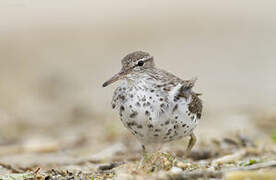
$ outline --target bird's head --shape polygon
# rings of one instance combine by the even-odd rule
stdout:
[[[145,70],[149,69],[150,68],[154,68],[155,64],[154,66],[153,55],[152,57],[149,53],[141,51],[135,51],[125,56],[121,61],[122,67],[120,72],[116,74],[102,85],[105,87],[114,82],[121,79],[125,78],[129,75],[135,74],[139,74],[145,72]]]

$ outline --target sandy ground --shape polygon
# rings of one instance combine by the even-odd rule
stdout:
[[[229,2],[213,1],[186,2],[144,1],[134,2],[118,1],[115,6],[109,2],[77,2],[71,1],[49,2],[25,0],[26,1],[0,1],[0,15],[4,18],[0,24],[0,178],[4,179],[15,175],[30,177],[59,179],[64,178],[92,178],[142,179],[146,177],[154,179],[203,178],[227,179],[245,177],[255,177],[257,171],[262,179],[276,176],[271,168],[275,168],[276,152],[275,142],[276,116],[275,50],[276,44],[276,5],[274,1],[233,1]],[[140,147],[131,134],[124,129],[117,116],[110,108],[110,102],[115,85],[102,89],[101,84],[119,70],[121,58],[131,51],[144,50],[150,52],[155,58],[157,66],[167,70],[185,79],[199,77],[194,91],[203,93],[204,112],[202,120],[195,132],[199,140],[190,157],[184,157],[186,140],[169,144],[165,149],[168,153],[154,154],[141,169],[136,169],[140,156]]]

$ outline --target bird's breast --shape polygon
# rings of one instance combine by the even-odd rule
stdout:
[[[170,92],[165,88],[150,84],[144,83],[138,83],[134,85],[130,85],[125,83],[116,89],[112,101],[112,107],[116,109],[124,126],[128,129],[140,140],[148,143],[170,141],[188,135],[195,127],[197,123],[196,117],[189,113],[187,104],[188,102],[184,99],[174,100],[171,96]]]

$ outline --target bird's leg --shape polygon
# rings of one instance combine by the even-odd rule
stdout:
[[[147,154],[146,149],[144,145],[142,145],[142,157],[139,163],[139,164],[138,168],[142,167],[142,166],[144,162],[147,158]]]
[[[192,149],[196,143],[197,139],[195,135],[194,134],[193,132],[190,136],[190,138],[187,149],[186,150],[186,156],[190,156],[189,155]]]
[[[145,157],[146,157],[147,154],[146,149],[144,145],[142,145],[142,156]]]

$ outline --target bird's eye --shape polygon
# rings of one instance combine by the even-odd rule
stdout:
[[[140,60],[140,62],[139,60],[137,65],[139,66],[143,66],[144,65],[144,61]]]

